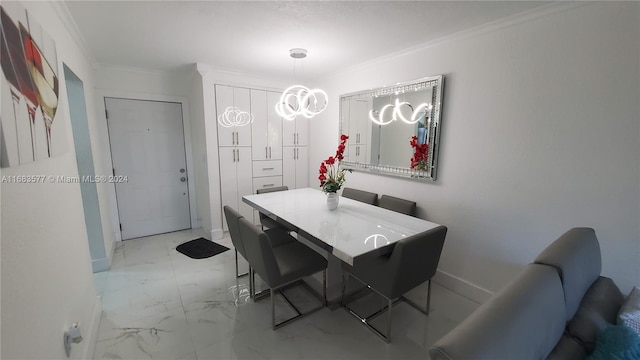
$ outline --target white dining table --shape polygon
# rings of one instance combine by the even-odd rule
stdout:
[[[340,196],[339,205],[334,211],[327,207],[325,194],[318,189],[308,188],[290,190],[243,196],[243,201],[264,214],[295,229],[298,233],[326,250],[342,261],[353,266],[359,257],[382,254],[392,251],[392,244],[412,235],[433,229],[439,225],[435,223]]]

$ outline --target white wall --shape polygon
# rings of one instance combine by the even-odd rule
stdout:
[[[310,164],[316,164],[336,149],[338,128],[338,95],[436,74],[445,74],[443,119],[437,182],[425,183],[359,173],[348,174],[346,186],[418,200],[419,216],[448,226],[449,230],[440,264],[439,280],[461,288],[467,295],[483,300],[510,280],[546,246],[572,226],[594,227],[601,243],[604,275],[613,278],[625,293],[640,282],[640,186],[640,3],[607,2],[603,3],[556,5],[511,20],[386,57],[319,81],[315,85],[325,88],[333,99],[327,111],[311,122],[311,132],[318,135],[311,138]],[[310,166],[310,178],[315,179],[316,167]]]
[[[79,184],[45,183],[36,184],[1,184],[1,285],[2,299],[1,310],[2,346],[0,358],[5,359],[66,359],[63,343],[63,333],[74,322],[80,321],[84,340],[82,344],[72,346],[72,358],[91,358],[101,309],[94,285]],[[95,121],[93,95],[93,80],[91,67],[66,30],[51,2],[21,3],[53,38],[57,49],[59,82],[59,106],[55,121],[66,122],[68,151],[60,156],[16,167],[2,169],[1,176],[24,175],[53,175],[78,176],[77,171],[62,62],[66,63],[84,82],[90,127]]]
[[[212,228],[211,217],[211,212],[209,203],[210,195],[208,172],[208,161],[205,119],[204,111],[205,107],[202,76],[194,66],[190,91],[192,145],[194,169],[196,197],[199,221],[203,230],[208,237],[210,237]]]

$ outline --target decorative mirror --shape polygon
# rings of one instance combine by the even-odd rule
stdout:
[[[348,145],[342,164],[345,168],[360,171],[432,181],[436,180],[437,160],[441,120],[441,112],[444,76],[438,75],[385,87],[347,94],[340,97],[340,132],[349,135]]]

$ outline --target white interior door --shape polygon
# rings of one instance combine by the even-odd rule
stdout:
[[[116,177],[115,185],[122,236],[122,240],[191,228],[182,113],[182,105],[178,103],[110,98],[105,98],[113,165]]]

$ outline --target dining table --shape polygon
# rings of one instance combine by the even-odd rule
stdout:
[[[243,201],[258,211],[296,232],[299,240],[305,239],[328,253],[329,265],[339,269],[330,270],[329,274],[335,274],[327,288],[336,288],[341,285],[341,273],[339,262],[331,261],[332,257],[353,266],[357,266],[358,260],[370,256],[379,256],[392,252],[395,243],[407,237],[433,229],[440,225],[429,221],[340,196],[338,208],[330,209],[327,205],[327,195],[317,188],[298,188],[289,190],[242,196]]]

